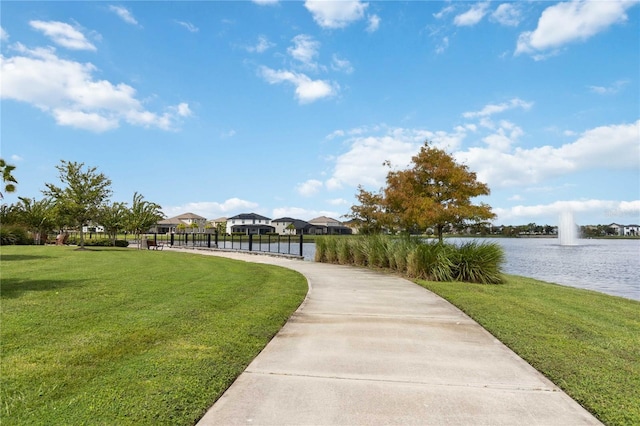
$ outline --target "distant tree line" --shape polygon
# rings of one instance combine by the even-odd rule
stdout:
[[[88,167],[81,163],[62,160],[56,167],[59,173],[60,184],[46,183],[42,199],[18,197],[19,202],[9,205],[4,204],[0,206],[1,244],[33,243],[42,245],[51,233],[63,233],[69,230],[80,230],[79,249],[85,249],[84,227],[93,224],[101,224],[111,239],[112,245],[116,245],[116,238],[119,232],[129,232],[137,236],[146,231],[164,217],[160,205],[146,200],[141,194],[134,193],[131,205],[125,202],[113,202],[109,200],[112,194],[110,179],[94,167]],[[13,184],[17,182],[10,173],[16,168],[1,161],[0,165],[2,171],[5,192],[15,192]]]

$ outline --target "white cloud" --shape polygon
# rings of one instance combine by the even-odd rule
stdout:
[[[323,184],[320,180],[311,179],[296,186],[296,191],[301,195],[307,197],[311,196],[317,193],[323,186]]]
[[[609,86],[588,86],[589,90],[594,93],[604,95],[609,95],[618,93],[625,85],[630,82],[627,80],[620,80],[615,82]]]
[[[194,202],[176,206],[163,207],[163,212],[169,217],[177,216],[186,212],[191,212],[204,217],[210,220],[215,219],[221,216],[228,216],[256,209],[258,205],[257,203],[237,198],[231,198],[221,203],[217,202]]]
[[[258,53],[262,53],[264,52],[275,45],[274,43],[270,42],[266,36],[262,35],[260,35],[257,42],[254,46],[250,46],[246,48],[246,50],[253,53],[253,52]]]
[[[490,149],[498,151],[508,151],[516,140],[524,134],[521,128],[507,121],[500,121],[500,127],[495,132],[487,136],[482,139]]]
[[[329,1],[313,0],[307,0],[304,5],[312,15],[316,23],[322,27],[332,29],[343,28],[354,22],[363,18],[365,10],[369,5],[358,0]]]
[[[318,210],[312,210],[303,208],[295,207],[281,207],[273,209],[273,218],[290,217],[305,220],[311,220],[317,217],[324,216],[331,217],[340,220],[340,214],[334,211]]]
[[[315,40],[310,36],[303,34],[295,36],[292,40],[293,46],[288,48],[287,51],[292,57],[307,67],[312,69],[316,69],[317,65],[314,61],[318,54],[318,50],[320,46],[319,42]]]
[[[455,8],[453,5],[449,5],[445,7],[438,12],[432,15],[437,19],[442,19],[442,18],[455,10]]]
[[[534,31],[529,31],[521,33],[518,39],[515,54],[526,53],[535,54],[551,49],[557,49],[568,43],[585,40],[615,24],[627,20],[626,10],[637,4],[637,1],[591,1],[573,0],[575,1],[558,3],[545,9],[540,16],[537,27]]]
[[[354,71],[353,67],[349,61],[345,59],[342,59],[335,54],[332,57],[332,62],[331,66],[333,70],[345,72],[345,73],[350,74]]]
[[[435,51],[437,54],[441,54],[442,53],[448,48],[449,44],[449,40],[448,36],[446,36],[442,38],[441,43],[437,46]]]
[[[52,115],[58,124],[97,132],[101,132],[118,127],[121,120],[136,125],[172,130],[178,117],[184,117],[190,114],[188,104],[184,103],[169,108],[169,112],[158,114],[146,110],[137,98],[135,88],[123,83],[114,84],[106,80],[95,80],[93,74],[98,70],[93,64],[76,62],[58,57],[53,48],[46,49],[42,48],[29,49],[18,43],[13,47],[19,54],[12,57],[1,57],[2,97],[28,103]]]
[[[590,168],[612,169],[631,168],[638,168],[640,155],[640,120],[634,123],[598,127],[586,131],[575,141],[556,148],[548,145],[527,149],[520,148],[507,152],[500,151],[494,147],[484,148],[473,147],[465,151],[459,151],[454,154],[456,160],[467,165],[476,172],[479,180],[486,183],[491,187],[507,187],[534,184],[555,177]]]
[[[498,104],[489,104],[484,107],[480,111],[470,112],[465,112],[461,115],[465,118],[488,117],[495,114],[503,112],[510,109],[519,108],[526,110],[530,109],[533,104],[532,102],[527,102],[517,98],[514,98],[507,102],[502,103]]]
[[[232,129],[227,131],[226,131],[220,134],[221,138],[230,138],[236,135],[236,130]]]
[[[86,39],[82,33],[70,25],[66,23],[55,21],[42,21],[34,20],[29,22],[31,27],[43,33],[55,43],[66,48],[76,50],[88,50],[95,51],[96,47]]]
[[[334,83],[321,80],[313,80],[304,74],[283,70],[274,70],[263,66],[259,68],[259,73],[269,84],[277,84],[285,82],[289,82],[295,86],[295,96],[301,104],[310,103],[323,98],[331,97],[337,94],[339,87]]]
[[[388,169],[382,165],[387,159],[394,168],[399,167],[406,167],[425,141],[429,140],[433,145],[443,149],[452,150],[458,147],[466,135],[465,130],[459,129],[452,133],[440,131],[435,132],[415,129],[377,127],[373,129],[365,129],[359,128],[355,131],[341,131],[332,133],[333,138],[347,133],[349,137],[345,142],[349,147],[347,151],[335,158],[335,164],[333,172],[330,178],[326,180],[325,185],[328,190],[340,189],[346,185],[355,187],[360,184],[376,188],[381,187],[384,183]],[[378,133],[381,129],[383,134],[375,135],[371,133]]]
[[[366,31],[370,33],[374,32],[378,30],[380,25],[381,19],[380,17],[374,14],[375,15],[372,15],[368,16],[368,24],[366,30]]]
[[[129,24],[136,25],[138,25],[138,22],[130,11],[126,8],[122,6],[109,5],[109,10],[115,13],[125,22]]]
[[[23,158],[21,156],[14,154],[10,157],[12,161],[17,162],[23,161]]]
[[[492,13],[491,18],[502,25],[509,26],[515,26],[519,25],[521,17],[520,12],[517,6],[513,3],[503,3]]]
[[[597,217],[607,216],[613,221],[614,219],[627,218],[631,217],[640,218],[640,200],[622,201],[588,199],[586,200],[562,200],[547,204],[529,205],[531,206],[521,205],[514,206],[507,208],[493,208],[493,212],[497,214],[497,219],[493,222],[503,224],[510,223],[521,224],[522,222],[541,221],[547,224],[557,224],[561,214],[569,211],[579,216],[575,219],[578,221],[580,215],[591,215]]]
[[[1,26],[0,29],[0,41],[1,41],[5,42],[9,40],[9,35]]]
[[[261,6],[270,6],[275,5],[279,3],[279,0],[252,0],[253,2],[254,3]]]
[[[474,5],[467,11],[454,17],[454,24],[457,26],[471,26],[475,25],[481,21],[486,14],[488,10],[489,3],[485,2],[481,3],[478,3]]]
[[[182,21],[176,20],[175,22],[180,25],[187,29],[190,32],[194,33],[200,31],[198,30],[200,29],[191,23],[186,21]]]
[[[342,198],[337,198],[335,199],[330,199],[326,201],[329,203],[329,204],[339,206],[343,205],[347,205],[351,204],[346,200]]]

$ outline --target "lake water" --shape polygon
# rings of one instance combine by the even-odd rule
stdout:
[[[497,243],[504,248],[506,261],[503,270],[508,274],[524,276],[559,284],[592,290],[636,300],[640,300],[640,240],[604,239],[580,239],[575,246],[561,246],[556,238],[494,238],[479,240]],[[315,244],[304,244],[303,253],[305,259],[312,260],[315,254]],[[451,238],[446,241],[458,243],[469,239]]]

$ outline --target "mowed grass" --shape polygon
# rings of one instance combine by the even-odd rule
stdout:
[[[98,248],[78,252],[72,247],[3,246],[0,251],[1,271],[0,293],[1,303],[0,417],[3,425],[45,424],[145,424],[190,425],[195,423],[278,331],[303,300],[307,291],[306,279],[302,275],[287,269],[194,254],[126,249]]]
[[[640,425],[640,302],[590,291],[546,283],[528,278],[507,276],[505,284],[495,285],[417,281],[423,286],[453,303],[546,376],[607,425]]]

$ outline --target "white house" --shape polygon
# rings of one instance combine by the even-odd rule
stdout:
[[[226,222],[226,234],[238,233],[242,233],[247,235],[252,234],[262,235],[275,232],[275,228],[271,224],[271,219],[254,213],[244,213],[228,218]]]

